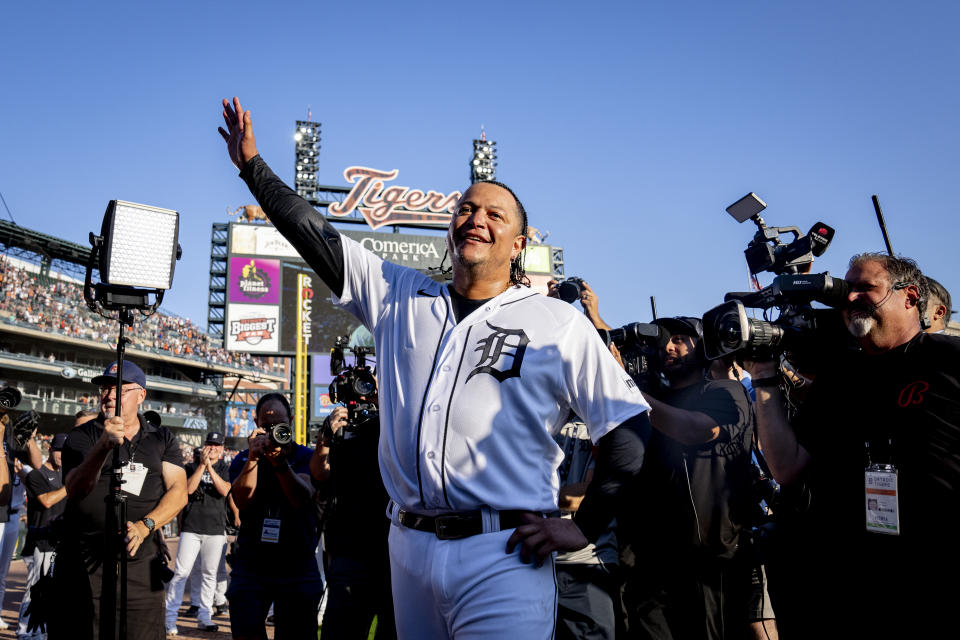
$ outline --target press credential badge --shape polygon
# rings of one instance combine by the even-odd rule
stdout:
[[[872,464],[865,471],[866,530],[871,532],[889,535],[899,535],[898,488],[897,470],[893,465],[885,464],[881,465]]]

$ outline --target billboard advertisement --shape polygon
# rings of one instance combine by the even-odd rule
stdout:
[[[230,278],[228,291],[230,303],[279,304],[280,279],[279,277],[280,261],[260,258],[231,257],[229,270]]]
[[[277,353],[279,349],[279,326],[280,310],[278,306],[238,304],[229,304],[225,327],[226,350],[241,351],[255,353]]]

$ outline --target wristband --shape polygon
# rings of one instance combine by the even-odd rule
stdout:
[[[754,388],[775,387],[779,387],[781,383],[781,378],[778,374],[773,376],[758,378],[753,378],[751,382]]]

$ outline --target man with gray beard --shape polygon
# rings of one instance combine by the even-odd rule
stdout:
[[[926,281],[914,261],[870,252],[853,257],[845,279],[851,285],[842,319],[862,350],[851,355],[836,354],[835,362],[820,373],[799,413],[788,423],[776,362],[745,362],[753,377],[759,437],[769,466],[786,493],[803,494],[804,504],[778,512],[779,554],[770,562],[778,567],[777,576],[771,575],[771,591],[781,637],[848,636],[925,637],[944,627],[949,592],[940,578],[954,574],[960,565],[960,553],[955,542],[960,526],[957,491],[960,486],[960,338],[922,333],[918,307],[926,292]]]

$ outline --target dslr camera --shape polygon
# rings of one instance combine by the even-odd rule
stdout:
[[[579,299],[584,290],[583,283],[583,279],[578,277],[568,277],[556,285],[557,294],[560,299],[568,303],[572,304]]]
[[[278,446],[283,446],[288,444],[293,441],[294,434],[293,429],[289,423],[283,422],[265,425],[261,427],[266,433],[271,444]]]

